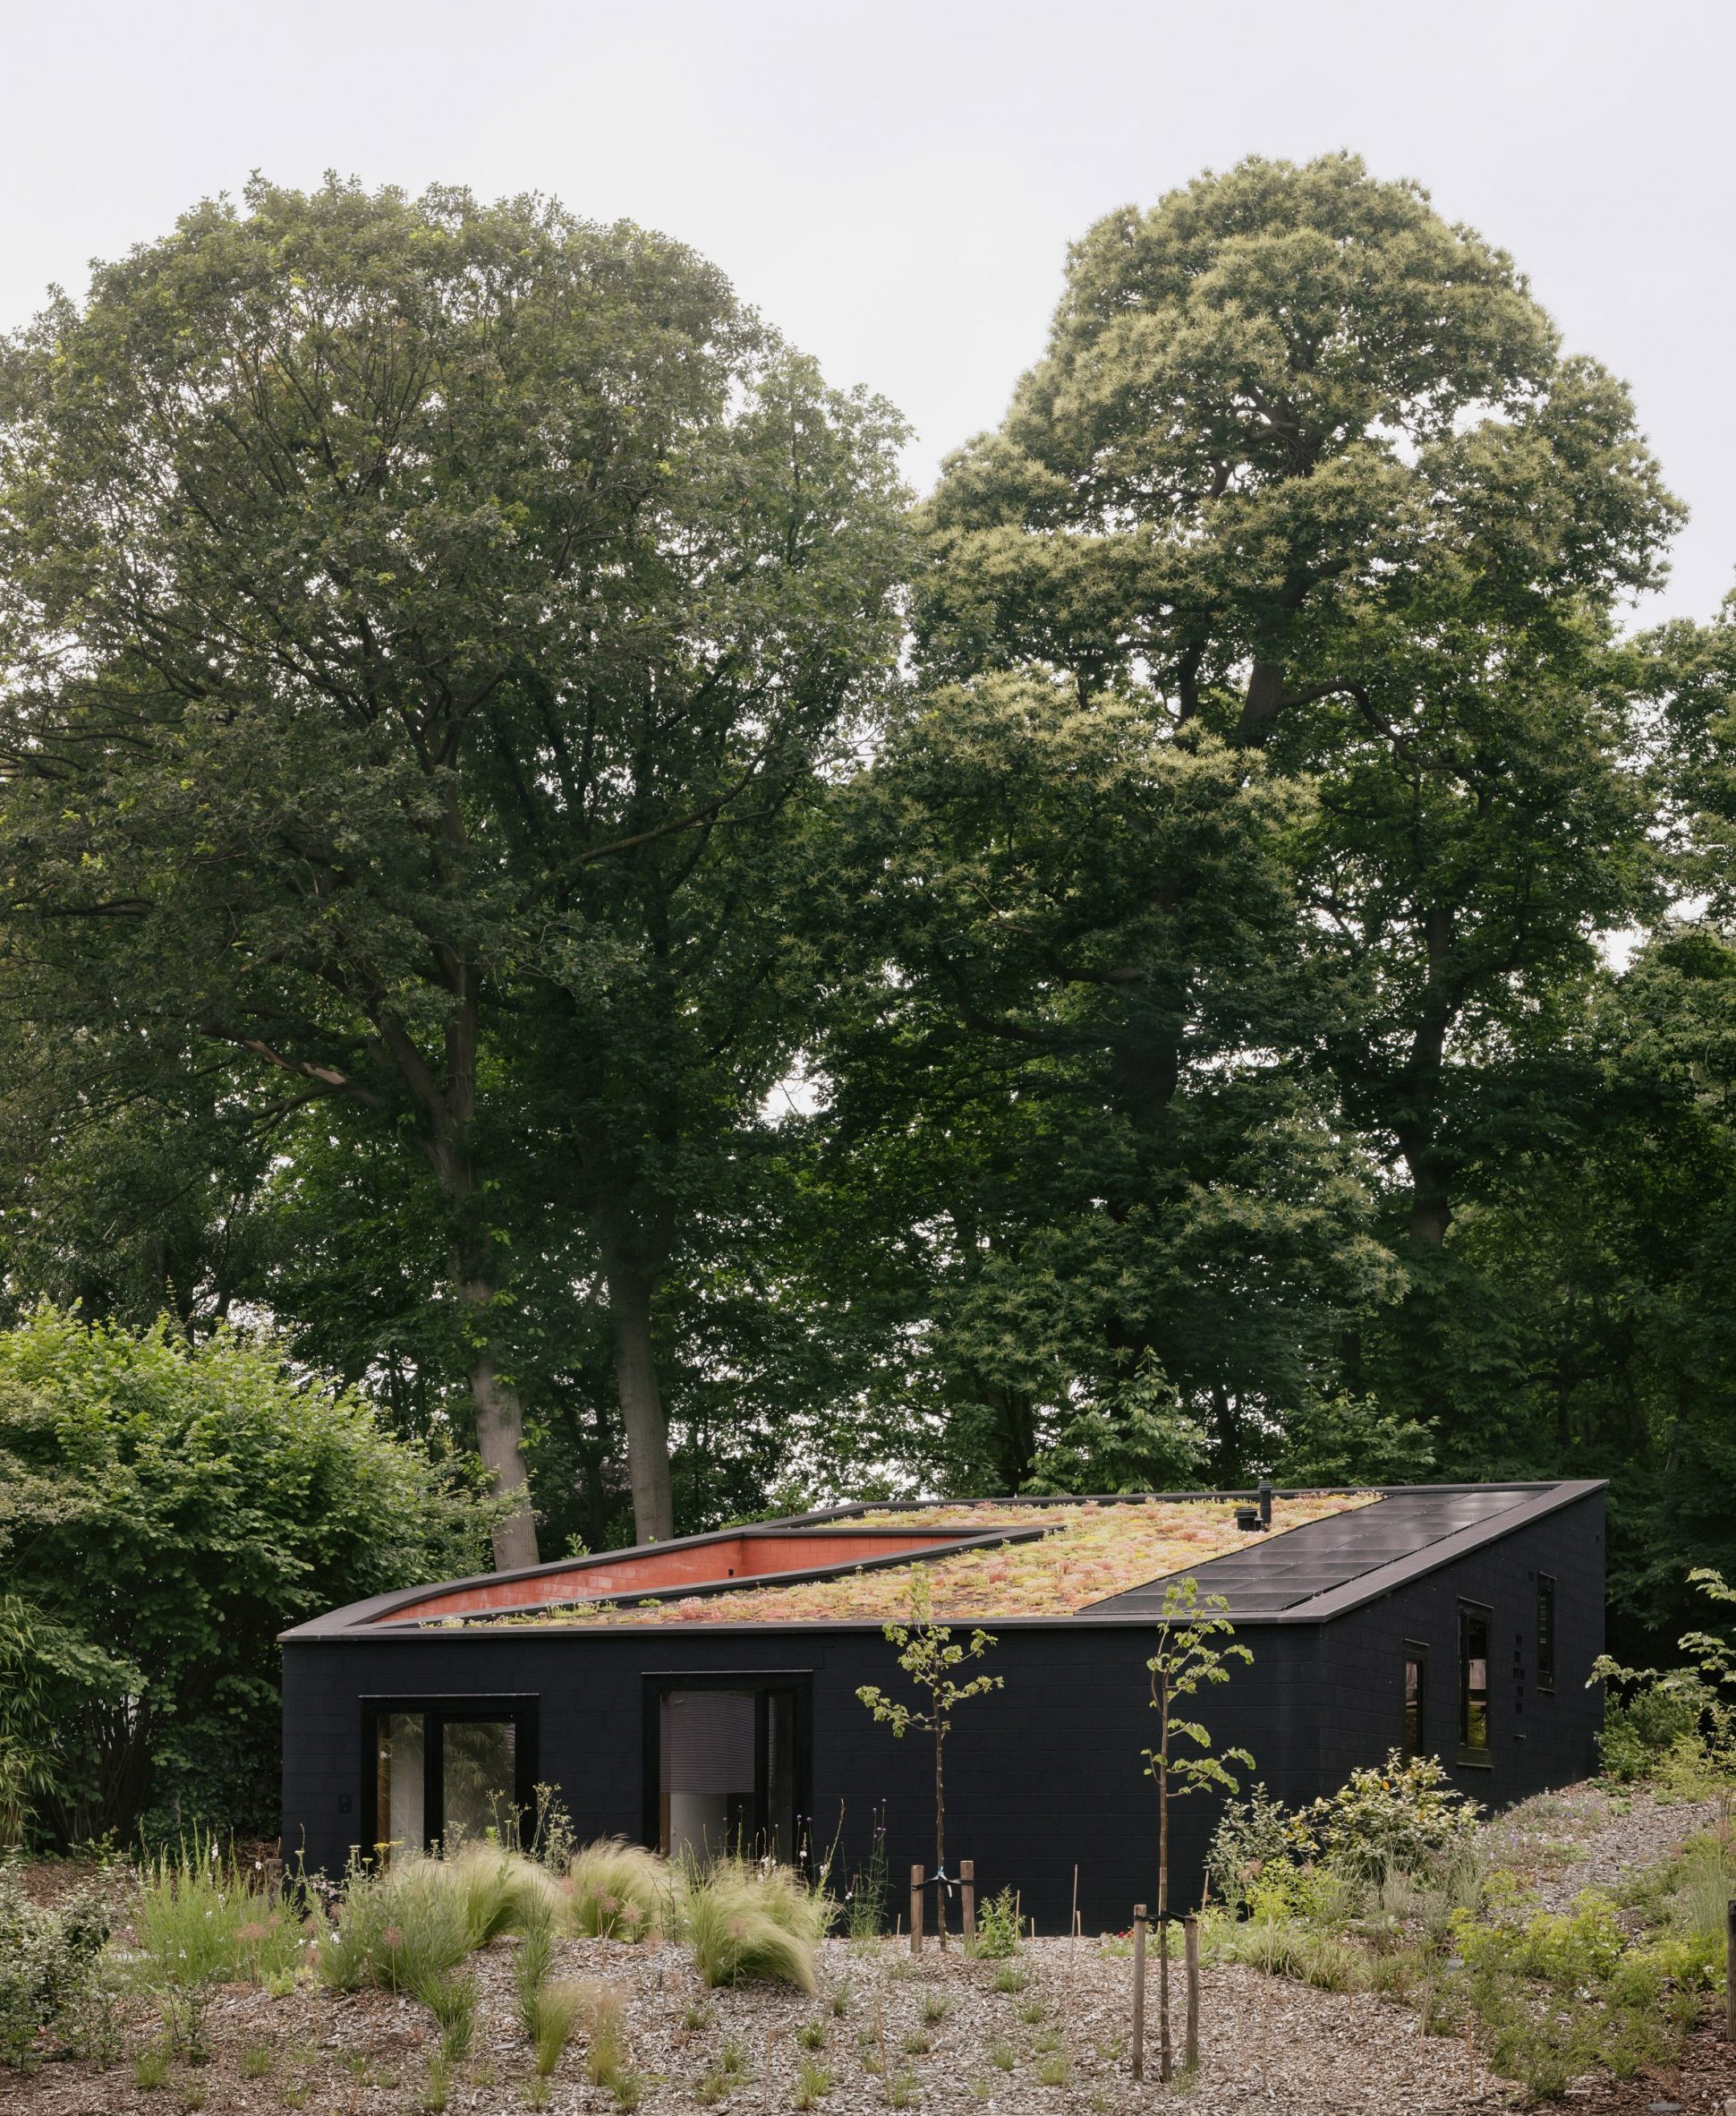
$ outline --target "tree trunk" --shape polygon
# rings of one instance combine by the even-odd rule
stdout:
[[[508,1571],[538,1565],[540,1557],[534,1515],[529,1504],[528,1474],[523,1453],[523,1411],[518,1391],[498,1375],[491,1351],[484,1346],[472,1352],[467,1374],[474,1404],[478,1447],[498,1494],[522,1496],[526,1503],[495,1527],[492,1540],[497,1571]]]
[[[947,1932],[945,1901],[945,1870],[942,1757],[944,1730],[940,1719],[940,1705],[936,1700],[935,1758],[936,1842],[936,1921],[939,1946],[943,1952],[947,1945]]]
[[[613,1331],[617,1390],[627,1446],[629,1475],[636,1535],[641,1541],[666,1540],[674,1535],[673,1498],[667,1423],[660,1393],[652,1344],[651,1313],[651,1276],[617,1237],[609,1237],[603,1243],[603,1260]]]
[[[1171,2047],[1169,1994],[1169,1947],[1168,1933],[1170,1833],[1168,1773],[1169,1702],[1166,1681],[1162,1698],[1158,1779],[1160,1807],[1160,1836],[1157,1911],[1159,1950],[1160,2078],[1166,2083],[1171,2077]]]

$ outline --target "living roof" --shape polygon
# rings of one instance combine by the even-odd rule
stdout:
[[[1168,1582],[1193,1575],[1202,1593],[1224,1596],[1232,1619],[1277,1624],[1324,1622],[1603,1489],[1595,1480],[1275,1492],[1272,1533],[1245,1533],[1235,1516],[1254,1495],[1197,1493],[920,1504],[866,1503],[391,1592],[316,1617],[283,1634],[286,1642],[462,1639],[479,1645],[507,1630],[567,1637],[685,1625],[751,1631],[793,1626],[874,1626],[909,1617],[914,1569],[922,1566],[935,1620],[1025,1625],[1065,1622],[1146,1625],[1161,1620]]]
[[[927,1551],[903,1563],[838,1566],[823,1576],[766,1582],[728,1591],[601,1604],[588,1602],[460,1618],[466,1625],[527,1623],[620,1626],[901,1620],[910,1616],[918,1568],[937,1622],[1068,1617],[1128,1591],[1221,1557],[1250,1539],[1236,1523],[1237,1500],[1148,1497],[1134,1500],[1063,1500],[1035,1506],[983,1501],[875,1512],[875,1528],[967,1532],[971,1548]],[[1282,1532],[1365,1506],[1377,1496],[1371,1492],[1315,1492],[1273,1498],[1272,1532]]]

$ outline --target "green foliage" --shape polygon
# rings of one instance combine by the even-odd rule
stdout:
[[[1244,1643],[1216,1642],[1234,1639],[1234,1626],[1224,1614],[1229,1603],[1221,1595],[1200,1596],[1197,1581],[1190,1576],[1165,1586],[1158,1650],[1145,1663],[1151,1677],[1151,1705],[1160,1714],[1158,1747],[1144,1751],[1146,1775],[1155,1779],[1166,1811],[1169,1800],[1212,1788],[1236,1793],[1239,1783],[1227,1766],[1233,1762],[1252,1769],[1253,1758],[1245,1749],[1230,1748],[1219,1756],[1212,1753],[1212,1736],[1202,1722],[1178,1717],[1174,1708],[1205,1687],[1229,1682],[1232,1662],[1252,1665],[1253,1654]],[[1160,1905],[1167,1905],[1167,1860],[1160,1875]]]
[[[146,1983],[160,1990],[230,1982],[261,1983],[291,1975],[304,1960],[322,1922],[317,1897],[294,1890],[282,1895],[254,1870],[243,1866],[214,1843],[196,1838],[172,1851],[158,1852],[140,1865],[133,1921],[139,1952],[138,1972]]]
[[[81,2013],[99,1973],[98,1959],[110,1931],[110,1915],[99,1898],[91,1893],[79,1894],[55,1910],[39,1909],[30,1902],[14,1871],[0,1863],[0,2068],[29,2069],[56,2044],[75,2039]]]
[[[1475,1842],[1481,1815],[1479,1805],[1452,1789],[1438,1758],[1418,1757],[1406,1761],[1395,1748],[1383,1767],[1359,1768],[1334,1795],[1316,1801],[1309,1811],[1308,1824],[1329,1860],[1353,1875],[1381,1884],[1397,1876],[1423,1877],[1469,1852]]]
[[[1237,1911],[1247,1907],[1254,1886],[1266,1873],[1310,1859],[1316,1847],[1306,1819],[1268,1793],[1263,1783],[1255,1783],[1246,1800],[1227,1800],[1207,1848],[1206,1870],[1219,1902]]]
[[[1002,1960],[1017,1955],[1021,1942],[1017,1895],[1009,1887],[994,1896],[985,1898],[977,1905],[975,1941],[972,1952],[980,1958]]]
[[[387,1435],[366,1401],[294,1369],[279,1344],[222,1328],[194,1346],[161,1324],[141,1335],[82,1323],[46,1307],[0,1336],[0,1651],[26,1667],[27,1683],[0,1711],[0,1732],[23,1725],[35,1827],[60,1845],[147,1825],[172,1836],[166,1818],[263,1826],[277,1811],[278,1632],[336,1603],[474,1566],[489,1519],[461,1471]]]
[[[920,1564],[910,1573],[911,1617],[907,1624],[889,1623],[882,1628],[887,1642],[898,1648],[898,1663],[913,1686],[927,1697],[926,1706],[914,1706],[889,1698],[878,1685],[862,1685],[855,1694],[879,1724],[888,1725],[896,1739],[913,1730],[930,1732],[933,1742],[937,1873],[945,1873],[944,1745],[957,1704],[1001,1687],[1003,1678],[984,1672],[961,1681],[957,1672],[966,1662],[980,1660],[996,1642],[993,1635],[976,1628],[966,1644],[954,1642],[951,1627],[932,1621],[931,1583]]]
[[[1470,1996],[1490,2039],[1493,2062],[1539,2100],[1560,2097],[1574,2077],[1602,2066],[1623,2078],[1673,2058],[1695,2006],[1695,1994],[1715,1980],[1722,1956],[1722,1941],[1630,1941],[1608,1899],[1587,1892],[1565,1915],[1536,1911],[1520,1920],[1478,1923],[1460,1917],[1459,1937]]]
[[[593,2001],[589,1986],[580,1982],[550,1980],[538,1984],[530,2026],[538,2077],[547,2078],[553,2074],[575,2028],[590,2011]]]

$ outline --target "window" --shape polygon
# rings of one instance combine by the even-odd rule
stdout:
[[[646,1680],[646,1839],[668,1856],[703,1859],[728,1853],[794,1863],[804,1851],[797,1839],[807,1773],[808,1683],[805,1677],[743,1675],[726,1677],[656,1676]]]
[[[1425,1690],[1427,1645],[1407,1640],[1404,1653],[1404,1679],[1401,1751],[1407,1761],[1426,1753]]]
[[[532,1805],[536,1771],[534,1699],[370,1700],[366,1705],[365,1753],[370,1760],[363,1807],[368,1844],[385,1859],[398,1848],[423,1849],[481,1835],[512,1822]]]
[[[1459,1610],[1459,1762],[1487,1765],[1490,1761],[1489,1661],[1490,1611],[1463,1604]]]
[[[1536,1686],[1541,1691],[1553,1691],[1555,1675],[1556,1582],[1553,1576],[1539,1574],[1537,1581],[1536,1649]]]

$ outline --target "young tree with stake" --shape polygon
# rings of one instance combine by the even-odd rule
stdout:
[[[1003,1685],[1001,1677],[983,1672],[962,1683],[956,1673],[965,1661],[978,1660],[997,1642],[993,1635],[974,1628],[967,1646],[953,1642],[951,1627],[932,1622],[931,1586],[921,1566],[912,1573],[910,1623],[885,1625],[885,1639],[898,1649],[898,1666],[928,1700],[926,1710],[889,1700],[878,1685],[862,1685],[856,1694],[878,1722],[889,1725],[896,1739],[913,1729],[931,1732],[933,1736],[936,1845],[937,1928],[941,1947],[946,1945],[943,1750],[953,1711],[960,1702]]]
[[[1176,1707],[1208,1684],[1222,1684],[1230,1679],[1229,1661],[1253,1662],[1252,1651],[1243,1644],[1217,1642],[1233,1637],[1233,1626],[1222,1612],[1229,1607],[1222,1595],[1200,1596],[1196,1579],[1190,1576],[1166,1587],[1158,1651],[1146,1663],[1151,1677],[1151,1704],[1160,1716],[1158,1745],[1145,1752],[1146,1773],[1156,1781],[1159,1798],[1159,1858],[1157,1906],[1160,1995],[1160,2077],[1168,2082],[1172,2071],[1169,2001],[1169,1936],[1170,1808],[1171,1801],[1213,1787],[1234,1794],[1240,1784],[1227,1766],[1233,1762],[1251,1770],[1255,1759],[1240,1746],[1213,1755],[1211,1733],[1200,1721],[1176,1717]],[[1196,1753],[1177,1753],[1177,1743],[1191,1745]]]

